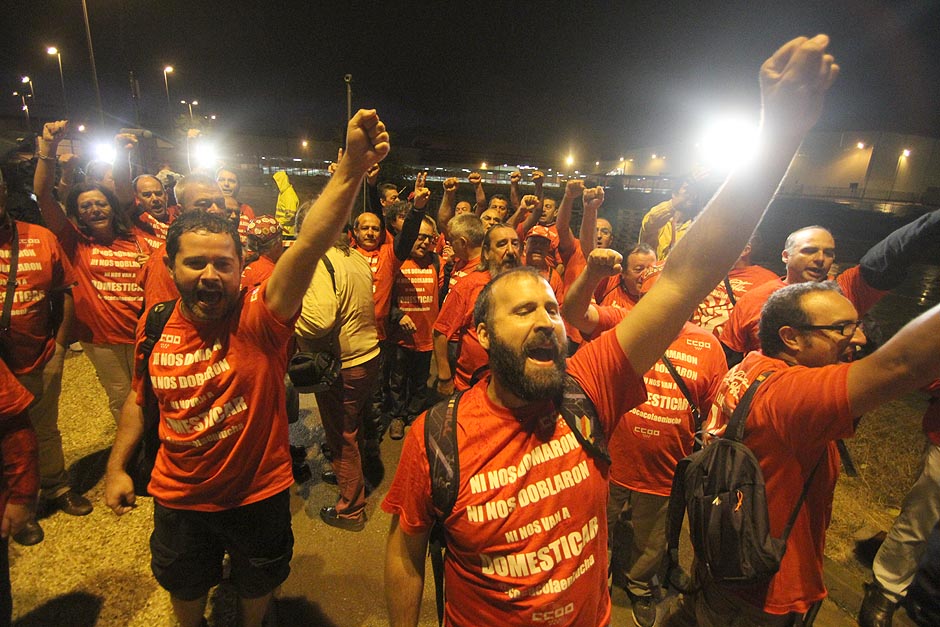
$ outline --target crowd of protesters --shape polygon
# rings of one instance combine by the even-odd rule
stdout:
[[[431,530],[439,525],[444,540],[445,625],[610,624],[610,584],[627,590],[636,625],[808,625],[823,597],[822,556],[839,466],[838,439],[852,436],[862,414],[901,394],[923,388],[936,399],[940,391],[940,310],[933,308],[864,359],[855,351],[867,341],[859,318],[901,282],[917,251],[940,238],[940,213],[927,214],[872,247],[857,266],[831,277],[836,245],[828,229],[809,224],[782,242],[783,278],[751,263],[752,234],[839,71],[821,35],[787,42],[761,67],[762,146],[750,167],[734,172],[710,199],[697,177],[686,178],[644,218],[638,242],[625,251],[612,250],[615,220],[603,217],[604,189],[571,179],[554,198],[544,189],[542,172],[512,173],[509,195],[488,194],[480,174],[443,180],[441,203],[433,208],[425,172],[405,189],[380,180],[390,138],[376,111],[360,110],[348,123],[346,142],[319,197],[302,204],[285,171],[274,173],[278,202],[257,211],[241,201],[238,170],[192,171],[181,178],[163,165],[152,174],[131,168],[137,138],[118,134],[116,161],[77,168],[77,157],[59,152],[69,122],[46,123],[36,145],[32,187],[38,214],[8,202],[7,185],[0,187],[0,273],[5,289],[0,337],[0,453],[3,463],[0,621],[12,614],[6,537],[28,546],[44,540],[34,504],[80,517],[93,505],[69,486],[57,417],[64,354],[75,341],[92,362],[118,427],[105,479],[105,503],[119,515],[131,509],[142,488],[133,479],[139,444],[153,428],[160,442],[146,489],[155,506],[151,553],[154,578],[169,592],[176,621],[184,627],[203,625],[208,591],[219,582],[227,559],[244,625],[261,625],[273,592],[288,576],[293,548],[288,489],[310,478],[305,449],[290,444],[288,422],[297,419],[297,395],[308,391],[285,374],[297,355],[331,356],[333,374],[314,390],[331,467],[321,478],[337,485],[337,501],[319,512],[324,523],[352,533],[366,528],[366,501],[380,479],[382,439],[404,440],[399,467],[381,507],[393,516],[386,557],[386,595],[391,625],[417,625]],[[808,476],[810,481],[777,576],[758,586],[733,590],[719,584],[696,562],[690,575],[698,590],[665,603],[666,517],[675,466],[703,439],[718,437],[747,387],[771,374],[754,398],[744,440],[758,458],[766,480],[772,536],[779,536]],[[862,625],[884,627],[905,597],[911,614],[929,623],[931,596],[914,576],[940,516],[940,414],[934,401],[923,423],[929,441],[924,469],[878,556],[859,616]],[[443,456],[426,425],[426,410],[449,401],[460,470],[452,509],[440,508],[430,459]],[[560,414],[559,400],[570,388],[593,404],[610,459],[590,455]],[[364,188],[366,209],[354,216],[353,206]],[[576,236],[571,219],[579,203],[582,215]]]

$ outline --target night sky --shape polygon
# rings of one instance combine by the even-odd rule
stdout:
[[[459,3],[216,1],[87,0],[99,77],[106,111],[133,120],[127,72],[138,72],[145,123],[167,112],[162,67],[174,65],[169,86],[176,113],[183,111],[179,99],[198,99],[202,113],[216,113],[228,128],[308,135],[315,140],[336,134],[345,117],[344,73],[353,74],[354,106],[376,107],[394,134],[428,133],[516,147],[521,151],[573,149],[598,158],[613,158],[626,148],[679,140],[700,128],[711,114],[729,109],[755,113],[758,100],[756,73],[761,62],[790,37],[827,32],[842,70],[821,123],[821,128],[881,130],[939,136],[940,124],[940,3],[934,1],[806,0],[578,3],[512,1]],[[17,100],[9,95],[26,72],[35,80],[38,114],[53,114],[62,104],[56,61],[44,51],[49,44],[61,48],[71,108],[89,111],[94,102],[80,0],[6,0],[1,28],[2,113],[17,115]]]

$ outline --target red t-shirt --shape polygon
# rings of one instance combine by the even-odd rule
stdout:
[[[489,271],[477,271],[470,273],[459,281],[448,294],[432,329],[450,338],[458,336],[460,343],[454,377],[454,385],[457,390],[464,390],[470,387],[470,382],[474,374],[489,361],[488,354],[479,343],[473,321],[473,311],[478,295],[491,278]]]
[[[839,472],[839,457],[835,440],[854,435],[854,420],[849,407],[847,376],[851,364],[839,364],[816,368],[800,366],[789,367],[783,361],[752,352],[737,366],[728,372],[718,392],[712,411],[713,426],[725,427],[740,398],[752,382],[763,372],[775,372],[755,393],[746,423],[744,442],[758,459],[765,482],[772,537],[780,537],[808,477],[817,463],[822,458],[791,532],[780,569],[767,585],[731,590],[753,605],[770,614],[805,613],[813,603],[827,595],[823,580],[823,557],[826,531],[830,523],[833,494]]]
[[[775,281],[768,281],[752,289],[737,302],[720,336],[721,341],[731,349],[743,354],[760,348],[758,334],[761,309],[771,294],[786,285],[781,278]],[[859,266],[855,266],[841,273],[836,280],[840,287],[844,296],[854,305],[860,317],[865,315],[888,292],[876,289],[868,285],[862,277]]]
[[[2,476],[0,476],[0,513],[4,512],[7,503],[15,503],[23,505],[34,504],[40,488],[37,439],[26,412],[34,397],[26,388],[22,386],[4,362],[0,359],[0,460],[2,460]]]
[[[627,309],[632,309],[639,300],[639,296],[634,296],[625,290],[621,279],[621,275],[618,274],[610,277],[600,283],[594,292],[595,301],[602,306],[609,306]]]
[[[169,226],[178,215],[178,207],[172,207],[167,209],[168,221],[165,223],[155,218],[149,213],[145,211],[136,211],[140,208],[133,208],[136,212],[132,218],[132,223],[137,233],[147,242],[151,249],[155,250],[159,248],[165,243]]]
[[[709,293],[692,314],[692,322],[719,337],[734,307],[728,294],[723,280]],[[751,265],[741,268],[734,268],[727,274],[736,303],[741,300],[745,294],[755,287],[779,279],[774,273],[758,265]],[[665,262],[660,261],[653,265],[644,273],[642,290],[643,294],[649,291],[662,272]]]
[[[98,244],[83,234],[69,222],[60,240],[63,248],[71,260],[76,273],[77,284],[73,291],[75,310],[75,321],[73,334],[77,340],[99,344],[131,344],[134,340],[136,324],[144,301],[144,291],[136,281],[141,265],[138,261],[139,255],[149,255],[152,251],[145,241],[133,234],[128,238],[118,238],[109,244]]]
[[[144,301],[148,307],[161,302],[179,298],[179,292],[165,264],[166,249],[164,245],[152,252],[149,258],[137,273],[136,281],[143,291],[144,295]]]
[[[54,292],[63,291],[76,283],[75,274],[57,238],[46,228],[29,223],[16,221],[19,245],[16,279],[17,286],[14,292],[10,321],[10,340],[7,353],[8,365],[17,376],[22,376],[42,367],[51,357],[55,348],[55,329],[51,328],[49,296]],[[0,244],[0,309],[5,298],[5,290],[10,268],[11,241]]]
[[[275,267],[275,262],[263,255],[247,266],[246,266],[242,273],[241,282],[241,288],[251,288],[261,284],[265,280],[271,276]]]
[[[460,483],[456,505],[444,524],[448,550],[445,557],[445,625],[527,625],[537,624],[599,626],[610,624],[610,600],[607,584],[607,530],[605,514],[608,490],[606,464],[598,464],[579,444],[563,419],[554,410],[549,400],[515,411],[493,404],[487,394],[488,379],[483,381],[462,396],[457,413]],[[636,375],[612,332],[583,348],[568,361],[568,370],[594,402],[607,434],[612,431],[619,417],[646,396],[640,376]],[[385,511],[398,517],[402,531],[411,535],[426,532],[436,518],[430,494],[430,478],[424,439],[424,414],[407,435],[398,470],[382,506]]]
[[[402,263],[395,255],[391,236],[388,236],[383,244],[371,251],[354,246],[354,248],[368,260],[373,276],[373,299],[375,306],[376,328],[379,341],[386,340],[388,319],[391,304],[392,290],[396,274]]]
[[[693,451],[695,425],[688,401],[663,362],[659,360],[643,377],[647,392],[647,400],[624,415],[619,426],[610,437],[609,450],[612,462],[611,481],[632,490],[662,496],[669,496],[676,464]],[[716,337],[692,323],[686,323],[665,354],[680,374],[701,414],[703,421],[707,420],[713,401],[727,369],[724,353]],[[613,307],[598,307],[600,321],[596,334],[616,326],[630,311]]]
[[[457,281],[471,273],[476,271],[481,261],[481,256],[478,255],[472,259],[465,261],[458,259],[455,263],[450,276],[448,292],[456,285]]]
[[[0,358],[0,416],[4,417],[17,415],[23,412],[27,409],[34,399],[33,395],[24,387],[22,386],[3,360]]]
[[[433,340],[432,329],[439,312],[439,294],[441,279],[439,272],[430,255],[426,255],[422,260],[408,258],[401,266],[396,274],[393,293],[393,298],[398,309],[411,318],[417,328],[414,333],[406,333],[399,327],[389,328],[388,336],[398,344],[413,351],[424,352],[433,350]]]
[[[263,500],[288,488],[293,482],[288,444],[288,428],[283,380],[287,364],[287,345],[293,335],[293,321],[282,322],[268,309],[263,299],[266,283],[252,290],[242,292],[235,310],[222,320],[193,322],[183,316],[178,303],[149,359],[150,380],[160,408],[159,434],[161,442],[148,490],[159,503],[170,508],[204,511],[220,511]],[[133,382],[139,404],[144,402],[146,381],[136,375]],[[146,316],[142,316],[138,327],[136,355],[139,363]]]

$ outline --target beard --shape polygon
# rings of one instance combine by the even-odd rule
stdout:
[[[563,392],[566,367],[565,352],[554,333],[539,334],[525,344],[521,351],[516,351],[508,344],[503,342],[496,334],[490,333],[489,366],[493,376],[504,386],[515,395],[528,402],[555,398]],[[533,368],[531,372],[526,372],[529,351],[538,350],[544,343],[549,338],[552,345],[554,368]]]

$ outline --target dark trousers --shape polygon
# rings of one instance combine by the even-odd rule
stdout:
[[[343,369],[339,380],[328,390],[315,394],[327,442],[334,453],[331,462],[336,477],[340,493],[336,508],[339,513],[346,513],[360,509],[365,505],[365,486],[359,444],[363,416],[369,403],[379,370],[379,357],[375,357],[364,364]]]
[[[408,425],[419,414],[427,408],[428,400],[428,390],[427,383],[429,375],[432,351],[421,352],[415,351],[396,345],[390,354],[389,377],[390,409],[388,413],[391,418],[400,418]]]

